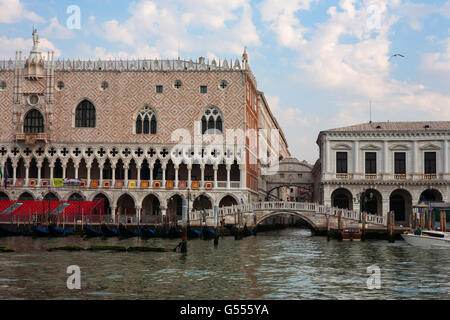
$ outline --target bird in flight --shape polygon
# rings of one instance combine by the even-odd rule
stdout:
[[[405,58],[405,56],[401,54],[393,54],[389,59],[389,60],[393,58],[394,57],[398,57],[396,56],[400,57]]]

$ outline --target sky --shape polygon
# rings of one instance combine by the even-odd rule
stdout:
[[[250,67],[257,80],[258,90],[263,91],[286,136],[291,154],[299,159],[314,163],[318,157],[317,137],[320,131],[369,121],[371,116],[373,121],[411,121],[450,120],[450,0],[282,0],[190,0],[178,1],[156,0],[138,0],[132,1],[102,0],[90,1],[0,0],[0,59],[13,58],[17,49],[27,54],[32,46],[31,34],[33,25],[39,30],[42,51],[52,50],[61,59],[157,58],[162,59],[172,58],[195,59],[201,56],[209,58],[240,58],[245,46],[249,57]]]

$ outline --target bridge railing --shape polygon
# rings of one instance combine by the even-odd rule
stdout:
[[[218,218],[222,217],[233,216],[237,213],[252,213],[256,211],[263,211],[280,210],[309,212],[324,215],[329,214],[330,216],[337,217],[340,211],[343,219],[358,221],[360,220],[360,213],[356,211],[331,207],[331,208],[317,203],[297,202],[276,202],[273,201],[269,202],[258,202],[219,208],[218,211]],[[371,214],[366,214],[366,222],[368,223],[385,225],[385,217]],[[203,218],[203,210],[198,211],[192,211],[189,216],[191,220],[195,220]],[[205,210],[206,214],[206,218],[213,218],[214,214],[212,209]]]

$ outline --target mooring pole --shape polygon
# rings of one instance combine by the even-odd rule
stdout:
[[[214,245],[217,246],[218,244],[219,237],[218,234],[218,216],[217,209],[218,211],[217,205],[214,205],[213,209],[214,215],[214,233],[215,231],[214,238]]]
[[[362,231],[361,240],[364,241],[365,241],[366,237],[366,212],[362,212]]]
[[[433,216],[433,212],[432,210],[428,210],[428,217],[427,226],[428,230],[432,230],[432,224]]]
[[[339,210],[338,215],[338,241],[342,241],[343,240],[342,229],[342,210]]]
[[[388,227],[388,239],[391,243],[395,242],[394,229],[395,221],[394,212],[392,211],[388,213],[389,220]]]
[[[187,201],[183,196],[182,203],[182,240],[181,247],[180,249],[182,253],[186,253],[187,251],[187,221],[186,217],[187,209]]]

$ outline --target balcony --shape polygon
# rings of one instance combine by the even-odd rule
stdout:
[[[437,174],[422,174],[421,179],[424,180],[436,180],[437,178]]]
[[[378,177],[378,175],[376,174],[365,174],[365,179],[368,180],[376,180]]]
[[[336,179],[341,180],[347,180],[351,179],[352,175],[349,173],[336,173]]]
[[[143,190],[147,189],[158,190],[186,190],[188,186],[188,181],[182,180],[178,180],[178,187],[175,180],[166,180],[165,183],[161,180],[155,180],[151,181],[147,180],[143,180],[139,181],[135,180],[118,180],[105,179],[101,181],[98,179],[91,179],[89,180],[80,178],[78,184],[67,184],[63,178],[56,178],[52,180],[47,178],[35,179],[37,178],[29,178],[28,181],[23,178],[16,178],[15,184],[12,178],[7,179],[7,186],[11,186],[29,188],[52,188],[75,187],[78,189],[139,189]],[[241,189],[241,181],[217,181],[217,188],[214,188],[214,181],[204,181],[203,184],[199,181],[191,181],[190,188],[192,190],[203,190],[226,189]],[[226,188],[229,182],[230,188]]]
[[[407,180],[407,174],[394,174],[394,180]]]
[[[23,133],[19,134],[16,134],[15,137],[17,142],[23,142],[28,145],[33,145],[37,143],[38,142],[42,142],[46,143],[50,141],[49,136],[47,133]]]

